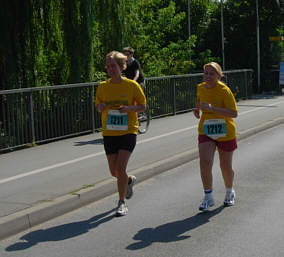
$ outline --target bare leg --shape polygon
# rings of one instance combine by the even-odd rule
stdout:
[[[211,142],[206,142],[199,144],[199,148],[200,166],[200,172],[204,190],[212,189],[213,178],[212,177],[212,169],[216,147],[215,143],[210,141]]]
[[[110,170],[112,175],[117,178],[117,183],[119,196],[119,200],[120,200],[124,201],[127,189],[128,181],[128,176],[126,172],[128,161],[131,155],[131,152],[124,150],[119,150],[118,154],[107,155]]]
[[[116,165],[118,156],[118,154],[108,154],[107,157],[109,168],[110,171],[112,176],[117,178],[117,171],[118,173]]]
[[[218,149],[219,154],[220,166],[222,172],[223,180],[224,178],[224,183],[226,188],[232,188],[233,186],[234,175],[234,171],[232,167],[232,161],[233,151],[231,152],[227,152],[220,149]]]

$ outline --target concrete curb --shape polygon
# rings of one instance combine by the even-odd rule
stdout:
[[[64,196],[56,198],[51,201],[41,203],[35,206],[18,212],[5,217],[0,218],[0,240],[16,234],[32,227],[69,212],[108,196],[116,192],[116,183],[114,179],[110,178],[84,189],[82,189]],[[130,173],[136,176],[138,181],[141,182],[163,172],[177,167],[198,158],[198,149],[196,148],[175,155],[163,160],[161,160],[131,172]],[[243,131],[238,134],[238,140],[241,140],[260,132],[278,125],[284,123],[284,117],[275,119],[253,128]]]
[[[272,120],[260,125],[249,129],[241,132],[238,135],[238,140],[241,140],[260,132],[268,129],[281,124],[284,123],[284,117],[279,117],[279,118]]]

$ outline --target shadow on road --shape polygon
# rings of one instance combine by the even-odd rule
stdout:
[[[141,249],[147,247],[156,242],[165,243],[176,241],[184,240],[191,237],[189,236],[183,236],[184,233],[196,228],[209,222],[210,218],[218,214],[226,207],[221,206],[211,211],[203,213],[199,213],[194,216],[185,219],[164,224],[159,226],[155,228],[145,228],[137,232],[137,234],[132,238],[140,242],[136,242],[126,247],[126,249],[131,250],[136,250]]]
[[[59,226],[33,231],[25,235],[20,238],[21,242],[18,242],[6,248],[6,251],[18,251],[26,249],[34,246],[41,242],[54,241],[60,241],[75,237],[81,235],[98,226],[113,219],[116,216],[110,214],[116,210],[114,209],[108,211],[101,214],[95,216],[87,220],[65,224]]]
[[[75,142],[75,144],[73,145],[77,146],[92,145],[103,145],[104,141],[103,142],[103,138],[98,138],[98,139],[87,141]]]

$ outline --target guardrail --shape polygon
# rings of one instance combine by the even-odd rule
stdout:
[[[94,108],[95,91],[99,82],[92,82],[90,83],[85,83],[21,89],[9,90],[0,91],[0,104],[1,108],[0,117],[0,152],[9,150],[20,147],[47,142],[73,136],[95,132],[101,128],[100,115]],[[146,79],[146,89],[147,101],[153,118],[169,115],[174,115],[181,112],[189,111],[195,106],[196,90],[196,85],[202,81],[203,73],[185,75],[173,76],[155,77]],[[249,98],[252,94],[252,82],[253,70],[233,70],[235,71],[225,71],[223,80],[230,86],[237,99],[244,98]]]

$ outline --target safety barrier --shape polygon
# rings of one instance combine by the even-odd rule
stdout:
[[[98,82],[92,82],[90,83],[85,83],[20,89],[0,91],[0,104],[1,108],[0,117],[0,152],[20,147],[32,145],[78,135],[96,132],[101,128],[100,115],[94,108],[94,104],[95,92]],[[202,81],[203,73],[183,75],[146,78],[146,89],[147,101],[151,111],[152,118],[176,114],[182,112],[190,111],[194,107],[196,98],[196,85]],[[245,98],[249,98],[252,94],[252,82],[253,70],[234,70],[224,72],[224,76],[223,80],[228,84],[235,95],[236,99]]]

